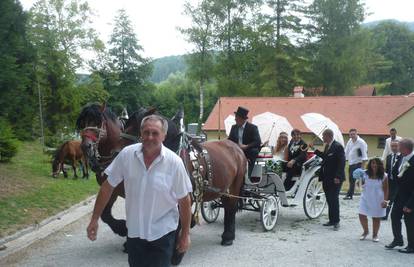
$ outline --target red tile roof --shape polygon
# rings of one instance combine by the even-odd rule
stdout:
[[[368,97],[352,96],[326,96],[324,97],[306,97],[302,98],[286,97],[223,97],[217,102],[204,125],[203,129],[207,131],[212,130],[218,130],[219,108],[220,110],[220,129],[224,131],[224,119],[229,115],[234,113],[238,106],[242,106],[250,110],[249,115],[249,120],[256,115],[268,111],[286,117],[294,128],[298,128],[304,132],[309,132],[300,117],[303,114],[311,112],[321,113],[337,123],[342,133],[348,133],[350,128],[356,128],[360,134],[373,135],[388,135],[389,131],[388,124],[408,110],[414,107],[414,97],[404,96],[372,96]]]

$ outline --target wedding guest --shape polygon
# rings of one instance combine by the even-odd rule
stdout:
[[[390,132],[390,137],[386,139],[385,143],[384,152],[383,150],[382,160],[385,161],[388,155],[392,153],[391,147],[391,143],[395,141],[399,141],[403,138],[399,136],[397,136],[397,131],[395,128],[391,128],[389,134]]]
[[[359,218],[363,231],[362,235],[360,236],[360,240],[365,240],[369,233],[368,222],[367,216],[372,217],[373,227],[372,241],[377,242],[379,241],[378,234],[381,218],[385,216],[388,203],[388,181],[382,161],[378,158],[374,158],[368,161],[368,167],[362,179],[362,192],[360,200],[359,214]]]
[[[399,152],[399,142],[397,141],[392,141],[391,144],[391,154],[389,154],[386,158],[386,172],[388,177],[389,189],[389,205],[387,206],[386,215],[386,216],[382,219],[387,220],[390,211],[395,199],[397,192],[397,177],[399,168],[401,163],[402,157]]]

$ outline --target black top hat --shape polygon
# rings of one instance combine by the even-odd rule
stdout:
[[[246,119],[248,118],[247,115],[249,111],[249,110],[243,107],[239,106],[236,112],[234,112],[235,115],[241,117],[241,118]]]

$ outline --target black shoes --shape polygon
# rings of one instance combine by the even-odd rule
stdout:
[[[385,248],[390,249],[392,249],[398,246],[403,246],[404,244],[404,242],[400,240],[400,241],[393,240],[390,244],[386,245],[385,244]]]
[[[348,195],[343,198],[345,200],[352,200],[353,198],[354,197]]]
[[[334,229],[334,231],[338,231],[340,229],[340,225],[341,224],[337,223],[335,224],[334,225],[333,231]]]
[[[402,253],[410,254],[414,253],[414,248],[410,247],[407,246],[407,247],[403,249],[399,249],[398,251]]]
[[[323,226],[332,226],[335,224],[331,222],[326,222],[328,223],[324,223]]]

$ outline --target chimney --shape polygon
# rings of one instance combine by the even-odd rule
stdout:
[[[295,88],[294,86],[293,93],[293,97],[298,98],[303,98],[304,96],[303,92],[304,90],[303,86],[296,86]]]

